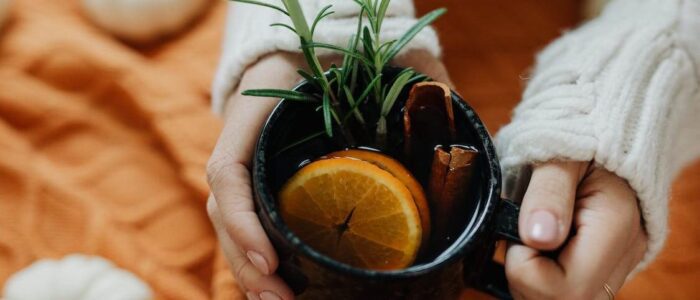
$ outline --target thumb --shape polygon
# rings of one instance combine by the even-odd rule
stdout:
[[[579,162],[551,162],[535,166],[526,192],[522,203],[519,221],[519,230],[524,243],[533,248],[541,250],[555,250],[563,244],[568,235],[571,226],[577,187],[587,164]]]

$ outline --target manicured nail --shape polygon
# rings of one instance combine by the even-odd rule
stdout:
[[[261,272],[266,275],[269,275],[270,270],[269,269],[268,264],[264,257],[260,254],[256,252],[252,251],[248,251],[247,256],[254,266]]]
[[[260,293],[260,299],[263,300],[281,300],[281,297],[280,297],[276,294],[270,291],[262,291],[264,292]]]
[[[547,210],[537,210],[531,214],[528,223],[528,232],[530,238],[538,242],[549,243],[556,241],[558,236],[559,226],[556,216]]]
[[[247,292],[246,295],[247,299],[250,300],[261,300],[259,296],[252,292]]]

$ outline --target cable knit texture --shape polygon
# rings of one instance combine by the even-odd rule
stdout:
[[[273,23],[290,24],[289,17],[269,8],[237,3],[230,6],[221,60],[212,88],[212,105],[215,112],[221,113],[225,101],[236,88],[243,72],[248,66],[264,55],[277,51],[299,52],[299,38],[288,30],[280,27],[269,27]],[[331,4],[335,13],[323,20],[317,28],[314,37],[315,41],[342,46],[346,46],[350,37],[355,33],[359,11],[359,6],[351,0],[304,0],[300,3],[307,19],[311,23],[317,12],[327,5]],[[388,41],[400,38],[416,21],[414,7],[411,0],[395,0],[390,3],[382,28],[382,41]],[[437,56],[441,54],[436,32],[428,27],[415,37],[413,41],[406,46],[403,51],[411,49],[425,49]],[[321,55],[329,54],[328,50],[318,49],[316,54]],[[275,0],[264,0],[263,2],[278,4]]]
[[[645,257],[636,269],[635,273],[647,265],[661,249],[667,233],[668,196],[672,179],[682,166],[700,154],[700,127],[692,122],[700,113],[700,102],[698,98],[697,56],[700,52],[698,45],[700,6],[697,1],[665,0],[619,0],[611,3],[600,17],[571,32],[567,33],[539,54],[535,70],[524,94],[522,103],[516,108],[512,123],[502,129],[497,137],[497,143],[506,182],[512,181],[527,164],[552,160],[593,161],[627,180],[637,193],[649,239],[649,247]]]

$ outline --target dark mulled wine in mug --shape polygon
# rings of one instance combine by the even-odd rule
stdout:
[[[280,258],[279,274],[301,299],[455,299],[465,286],[481,289],[501,298],[509,298],[503,267],[491,261],[497,240],[518,240],[517,226],[518,206],[500,198],[501,178],[499,164],[492,141],[485,127],[473,109],[456,92],[446,89],[443,99],[434,85],[412,90],[412,83],[403,89],[385,120],[386,134],[380,146],[359,134],[351,143],[337,135],[333,137],[323,134],[324,124],[315,105],[284,100],[277,106],[264,126],[256,148],[253,171],[255,201],[257,213]],[[397,178],[407,184],[408,190],[416,201],[416,206],[409,215],[424,233],[412,239],[421,243],[419,249],[406,243],[412,252],[411,261],[396,259],[396,264],[407,263],[400,268],[385,268],[393,258],[383,260],[367,256],[374,251],[371,245],[351,250],[361,254],[357,264],[341,255],[335,255],[325,244],[314,241],[303,234],[304,226],[288,216],[290,209],[306,215],[313,213],[287,199],[304,199],[292,195],[289,181],[300,182],[321,171],[308,166],[344,155],[387,161],[379,167],[396,175],[403,165],[410,175],[398,174]],[[348,220],[362,217],[353,209],[343,213],[344,223],[330,224],[333,236],[338,236],[338,244],[325,242],[345,254],[351,246],[341,244],[342,235],[348,230]],[[356,165],[363,172],[384,179],[385,174],[372,166],[343,160],[324,163],[326,167],[351,168]],[[379,235],[392,233],[390,224],[386,230],[357,229],[357,235],[363,235],[362,230],[369,230]],[[383,78],[395,78],[402,69],[388,68]],[[303,81],[295,90],[311,93],[314,87]],[[431,101],[448,101],[447,109],[432,105]],[[419,203],[421,187],[427,200],[428,206]],[[375,238],[372,245],[392,244]],[[368,104],[365,113],[374,113]],[[323,219],[309,221],[321,224]],[[438,203],[450,202],[449,207]],[[396,167],[386,166],[398,162]]]

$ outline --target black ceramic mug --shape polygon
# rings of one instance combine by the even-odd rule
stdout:
[[[264,126],[258,141],[254,159],[253,178],[256,211],[280,258],[278,273],[301,299],[456,299],[465,286],[482,290],[500,298],[510,298],[503,267],[492,260],[497,240],[506,240],[519,242],[518,227],[519,206],[501,198],[501,177],[499,163],[492,140],[484,125],[475,112],[457,93],[452,91],[452,99],[459,142],[468,143],[479,150],[478,165],[470,195],[469,204],[460,215],[463,219],[462,226],[449,246],[430,257],[402,270],[380,271],[357,268],[337,261],[315,250],[306,244],[287,227],[281,217],[276,196],[283,183],[306,162],[343,148],[340,144],[320,134],[296,146],[289,146],[323,128],[321,118],[314,105],[282,100],[274,110]],[[410,87],[406,87],[387,120],[389,132],[402,132],[401,110]],[[385,72],[384,78],[392,78],[401,69],[391,69]],[[310,85],[303,82],[294,89],[301,91],[310,91]],[[401,143],[400,138],[396,135],[391,140]]]

